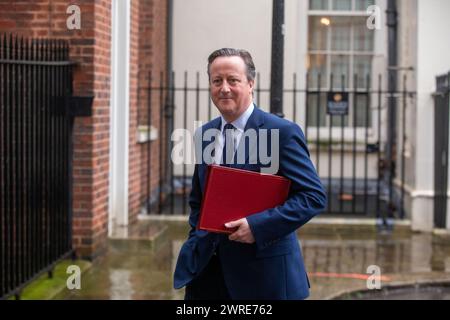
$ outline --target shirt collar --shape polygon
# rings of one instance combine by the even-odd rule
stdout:
[[[237,119],[230,123],[237,127],[235,128],[243,132],[247,123],[247,122],[251,115],[254,109],[254,105],[252,101],[251,103],[243,114]],[[224,127],[227,122],[221,115],[221,132],[223,132]]]

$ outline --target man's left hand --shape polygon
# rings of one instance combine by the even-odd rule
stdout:
[[[229,240],[234,241],[251,244],[256,242],[255,241],[255,240],[246,218],[242,218],[242,219],[226,223],[225,226],[228,228],[238,228],[236,231],[229,236]]]

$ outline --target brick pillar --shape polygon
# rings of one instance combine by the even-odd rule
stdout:
[[[139,81],[139,76],[138,78],[140,64],[139,57],[140,59],[139,53],[140,49],[139,44],[142,35],[139,32],[139,27],[140,23],[139,18],[140,14],[140,10],[145,10],[145,6],[141,6],[143,1],[132,1],[130,12],[131,16],[130,37],[130,94],[129,137],[129,197],[128,201],[129,215],[129,224],[135,223],[137,219],[137,215],[139,211],[140,207],[139,195],[141,194],[141,186],[139,182],[142,178],[140,172],[141,160],[140,155],[141,149],[138,144],[137,140],[138,102],[139,89],[142,85]]]
[[[159,169],[160,139],[166,139],[159,127],[160,121],[160,106],[159,92],[152,92],[152,125],[158,129],[158,139],[154,141],[140,144],[137,141],[137,125],[148,125],[148,93],[146,89],[150,84],[148,75],[151,70],[153,72],[153,86],[159,85],[160,77],[160,72],[166,72],[166,47],[167,39],[166,35],[167,19],[167,0],[141,0],[132,2],[131,48],[130,101],[130,122],[129,175],[129,222],[134,223],[141,208],[147,200],[148,194],[148,143],[151,143],[151,191],[156,190],[159,186]]]

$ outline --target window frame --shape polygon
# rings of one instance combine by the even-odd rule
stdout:
[[[373,70],[373,59],[376,55],[375,40],[375,35],[372,39],[373,44],[370,51],[361,51],[355,50],[355,24],[351,23],[350,30],[350,43],[349,50],[339,51],[341,50],[332,50],[332,44],[333,30],[331,29],[327,32],[326,41],[326,50],[311,50],[309,44],[310,29],[307,33],[307,54],[309,63],[308,67],[309,71],[312,55],[320,56],[324,56],[326,60],[325,68],[326,72],[325,80],[321,80],[321,90],[326,91],[331,90],[330,78],[331,74],[332,60],[332,56],[345,56],[349,57],[349,77],[345,82],[344,90],[349,90],[353,91],[355,88],[354,79],[355,69],[355,61],[356,57],[361,56],[371,57],[372,61],[369,68]],[[320,10],[310,9],[310,0],[308,3],[308,30],[311,25],[309,21],[311,17],[321,17],[325,18],[340,17],[348,17],[352,19],[360,17],[368,17],[366,10],[356,10],[355,0],[352,0],[352,10],[338,10],[332,9],[332,0],[327,0],[328,6],[328,10]],[[346,122],[344,125],[344,130],[352,130],[355,128],[354,119],[354,106],[355,102],[351,93],[349,111]],[[312,79],[308,86],[310,90],[317,90],[317,79]],[[319,130],[330,127],[330,118],[325,116],[325,124],[319,127]],[[336,123],[331,125],[332,128],[340,128],[340,119],[332,121]],[[373,118],[370,113],[368,130],[371,131]],[[371,93],[369,93],[369,114],[372,109],[371,100]],[[365,130],[365,126],[356,126],[356,131]],[[367,90],[367,82],[364,87],[357,87],[361,90]],[[335,85],[332,89],[339,90],[343,87]],[[308,127],[317,130],[314,123]],[[334,83],[340,83],[340,80],[333,80]],[[371,70],[369,76],[373,75]]]
[[[365,15],[366,10],[356,10],[356,2],[361,0],[351,0],[352,4],[351,5],[351,9],[349,10],[341,10],[333,9],[332,7],[332,3],[336,0],[326,0],[328,4],[328,6],[327,4],[328,9],[310,9],[311,0],[309,0],[308,3],[308,11],[311,12],[328,12],[347,13],[357,13]],[[374,0],[374,5],[376,2],[376,0]]]

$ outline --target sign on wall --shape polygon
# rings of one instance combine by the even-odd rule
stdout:
[[[348,110],[349,106],[348,99],[348,92],[328,92],[327,95],[327,113],[330,115],[348,115]]]

